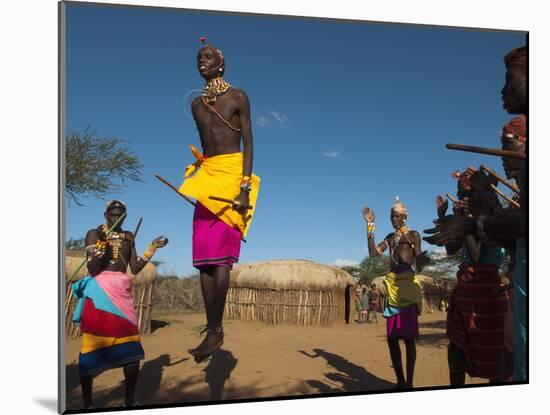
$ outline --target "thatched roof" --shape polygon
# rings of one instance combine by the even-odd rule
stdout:
[[[271,260],[269,261],[249,263],[236,266],[231,273],[230,287],[235,288],[277,289],[286,290],[329,290],[337,288],[344,288],[348,285],[354,285],[354,278],[347,272],[335,266],[322,264],[307,260]]]
[[[157,275],[157,269],[152,263],[148,263],[140,273],[136,276],[132,274],[129,266],[127,272],[130,277],[134,285],[146,284],[154,280]],[[75,271],[85,259],[84,255],[80,256],[66,256],[65,261],[65,270],[67,278],[72,275]],[[75,281],[85,276],[89,275],[86,265],[84,265],[73,279]]]
[[[417,280],[418,279],[423,291],[426,293],[430,292],[431,293],[438,291],[449,293],[455,288],[456,284],[456,280],[447,278],[434,277],[422,275],[416,275]],[[385,287],[383,283],[385,276],[381,276],[373,279],[370,283],[374,283],[381,292],[385,293]]]

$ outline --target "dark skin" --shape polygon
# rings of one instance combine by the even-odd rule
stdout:
[[[402,236],[396,246],[394,244],[394,233],[389,233],[383,241],[376,245],[374,238],[368,238],[368,242],[369,256],[379,256],[388,248],[390,248],[390,270],[394,270],[400,266],[411,266],[415,265],[418,273],[430,262],[425,252],[421,252],[421,239],[419,233],[413,230],[409,230],[406,234]],[[387,340],[393,367],[396,375],[398,388],[413,388],[414,371],[416,359],[416,344],[415,339],[404,339],[406,350],[407,365],[406,370],[406,380],[403,371],[401,352],[398,339],[394,338],[388,338]],[[393,228],[397,230],[404,227],[407,215],[391,210],[391,221]],[[372,209],[365,207],[363,210],[363,216],[366,222],[374,223],[375,215]]]
[[[406,265],[411,266],[416,265],[417,272],[420,272],[429,260],[424,252],[421,251],[421,240],[420,235],[417,231],[409,230],[405,236],[401,238],[396,248],[393,241],[394,233],[387,234],[383,241],[376,245],[373,237],[368,239],[369,256],[380,256],[389,247],[391,252],[390,270],[393,270],[399,266]],[[394,229],[398,229],[404,225],[407,216],[393,211],[391,213],[391,222]],[[375,216],[374,211],[367,207],[363,208],[363,216],[367,222],[374,222]]]
[[[477,177],[477,171],[473,172],[469,172],[473,174],[470,177],[472,185],[467,188],[462,187],[459,181],[457,196],[459,201],[463,198],[469,197],[472,202],[469,206],[478,214],[487,215],[492,215],[497,205],[496,195],[488,190],[487,185],[492,181],[488,180],[484,182],[482,178]],[[479,240],[475,234],[468,234],[464,237],[464,241],[453,241],[445,246],[447,253],[452,254],[457,252],[465,245],[469,255],[471,264],[477,264],[480,260],[482,251],[487,246]],[[450,384],[454,386],[460,386],[465,384],[466,374],[466,368],[451,370],[450,358],[449,360],[449,370]],[[437,196],[436,200],[437,212],[439,220],[444,220],[448,206],[447,201],[441,196]],[[459,208],[454,210],[454,214],[465,216],[465,211]],[[457,350],[461,350],[457,345],[451,345]],[[480,196],[477,191],[480,190],[484,195]],[[451,346],[449,346],[449,356],[451,356]]]
[[[108,247],[102,257],[93,254],[94,246],[98,239],[107,240],[105,225],[101,225],[94,229],[89,230],[86,235],[85,241],[86,247],[93,246],[88,251],[88,258],[92,258],[87,263],[88,271],[93,278],[104,271],[126,272],[129,264],[131,270],[134,275],[138,274],[146,265],[148,262],[137,256],[135,248],[133,233],[122,229],[123,219],[113,231],[123,235],[118,259],[112,263],[112,248]],[[125,405],[130,406],[135,403],[135,389],[139,373],[139,362],[132,362],[123,366],[123,371],[125,378]],[[92,396],[93,382],[93,376],[80,376],[83,394],[84,408],[93,406]],[[104,214],[107,227],[111,228],[116,222],[126,211],[120,207],[113,207]],[[168,243],[168,239],[161,237],[157,237],[153,242],[158,248],[163,247]]]
[[[200,97],[195,99],[192,103],[192,113],[199,132],[202,147],[205,157],[241,152],[241,136],[243,148],[243,176],[251,177],[253,160],[253,142],[250,115],[250,104],[245,91],[231,87],[224,93],[217,96],[215,101],[212,105],[220,115],[234,127],[239,128],[241,132],[234,131],[225,124],[203,104]],[[230,267],[224,266],[214,266],[200,269],[200,278],[207,319],[207,328],[213,329],[221,327],[226,296],[228,290]],[[197,69],[206,82],[223,75],[224,67],[221,59],[216,51],[208,47],[204,47],[199,50],[197,57]],[[205,350],[219,348],[223,334],[218,333],[214,335],[208,334],[199,347],[188,351],[195,356],[196,361],[202,361],[207,358],[208,353],[201,353]],[[241,190],[235,195],[232,208],[242,214],[246,213],[249,202],[249,191]]]
[[[516,64],[512,64],[507,67],[505,78],[505,84],[501,91],[502,100],[503,102],[503,108],[510,114],[522,114],[527,115],[527,101],[526,97],[527,93],[527,87],[526,70],[523,66]]]
[[[487,236],[510,240],[514,240],[526,237],[527,227],[527,213],[525,209],[527,202],[526,198],[527,192],[527,184],[520,173],[520,204],[523,208],[510,211],[504,211],[500,214],[484,220],[484,230]],[[504,109],[511,114],[522,114],[527,115],[526,84],[526,71],[524,67],[516,64],[508,65],[505,80],[505,84],[501,91]],[[462,241],[465,236],[476,232],[476,224],[475,219],[459,215],[449,215],[442,219],[435,228],[428,229],[423,232],[434,235],[422,238],[429,243],[444,246],[453,241]],[[525,170],[525,161],[521,161],[520,170]]]
[[[523,160],[519,159],[502,158],[502,163],[505,174],[507,179],[514,179],[519,184],[521,169],[523,164]],[[518,139],[506,137],[502,139],[502,143],[501,148],[504,150],[508,150],[526,153],[525,143],[518,140]]]
[[[234,131],[227,126],[214,114],[203,105],[200,97],[195,99],[192,103],[192,113],[198,128],[202,147],[205,156],[209,157],[240,152],[241,136],[243,145],[243,176],[251,176],[253,160],[253,143],[250,116],[250,104],[247,96],[244,91],[232,87],[221,95],[217,96],[216,101],[212,106],[233,126],[241,129],[241,133]],[[197,55],[197,66],[200,74],[207,82],[220,75],[221,60],[218,54],[210,48],[204,46]],[[249,192],[241,191],[235,197],[234,209],[241,213],[245,213],[249,202]]]

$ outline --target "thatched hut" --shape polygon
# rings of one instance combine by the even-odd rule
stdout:
[[[245,264],[235,267],[230,276],[230,287],[228,291],[225,312],[226,318],[261,321],[271,324],[292,325],[327,325],[334,322],[349,321],[351,294],[350,288],[354,283],[352,276],[345,271],[334,266],[321,264],[306,260],[274,260]]]
[[[152,299],[154,284],[157,274],[157,269],[152,263],[148,263],[142,271],[137,275],[132,274],[128,267],[128,274],[132,280],[132,293],[137,314],[139,330],[141,334],[149,334],[151,330]],[[80,333],[79,327],[72,322],[72,318],[76,302],[70,284],[68,284],[66,290],[65,312],[66,320],[67,334],[71,337],[78,337]],[[81,264],[85,258],[83,251],[67,251],[65,261],[65,266],[66,278],[72,275]],[[85,264],[71,281],[74,282],[88,275],[87,268]]]
[[[448,301],[451,293],[456,285],[456,280],[448,278],[434,277],[422,275],[418,275],[416,276],[421,286],[423,301],[423,309],[427,312],[432,312],[439,309],[439,305],[442,300]],[[381,276],[373,279],[370,283],[374,283],[384,298],[386,295],[385,285],[383,283],[385,276]],[[381,308],[383,304],[383,301],[381,301]]]

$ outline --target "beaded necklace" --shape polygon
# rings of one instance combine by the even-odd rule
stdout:
[[[213,105],[216,101],[216,97],[226,92],[231,86],[223,78],[219,77],[208,81],[203,91],[203,94],[201,98],[201,101],[205,107],[226,125],[227,127],[236,132],[241,132],[241,129],[235,127],[220,114]]]
[[[216,97],[226,92],[231,86],[230,84],[226,82],[223,78],[219,77],[211,79],[207,82],[203,90],[203,96],[206,101],[209,105],[213,105],[216,101]]]
[[[398,229],[396,229],[392,238],[392,244],[390,244],[390,257],[393,262],[397,264],[398,263],[396,259],[394,257],[394,253],[397,249],[398,245],[402,238],[405,238],[414,250],[414,245],[410,240],[407,235],[409,231],[405,224]]]
[[[120,253],[120,249],[122,245],[122,241],[126,239],[126,235],[125,232],[111,232],[107,239],[112,251],[112,258],[110,261],[113,265],[118,261]]]

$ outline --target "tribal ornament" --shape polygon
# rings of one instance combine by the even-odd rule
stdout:
[[[216,101],[216,97],[226,92],[232,86],[222,78],[218,77],[212,79],[207,82],[203,90],[203,96],[206,101],[209,105],[213,105]]]

